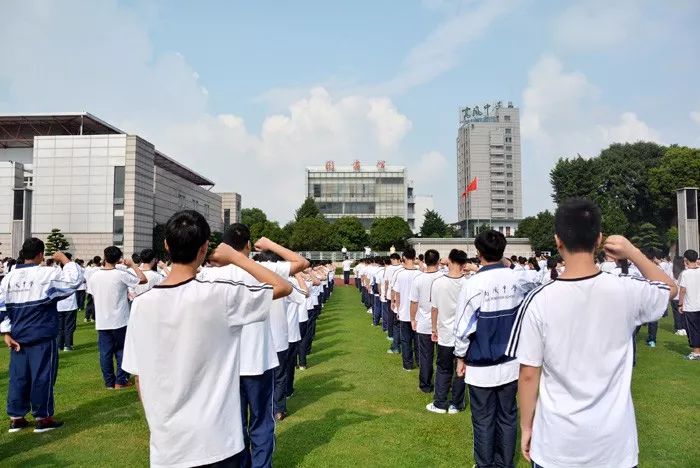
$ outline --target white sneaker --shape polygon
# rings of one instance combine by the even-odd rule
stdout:
[[[372,314],[373,313],[372,309],[368,309],[367,312],[368,314]]]
[[[680,332],[680,336],[687,336],[687,330],[683,329],[678,331]]]
[[[436,407],[433,402],[432,402],[425,406],[427,411],[439,414],[445,414],[448,412],[447,411]]]
[[[690,360],[696,360],[700,361],[700,354],[691,353],[685,357],[685,359]]]
[[[460,412],[454,405],[450,405],[447,412],[449,414],[457,414]]]

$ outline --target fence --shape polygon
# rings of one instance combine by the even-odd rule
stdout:
[[[345,253],[338,251],[301,251],[298,253],[310,260],[329,260],[335,262],[342,262],[345,258],[345,256],[351,260],[359,260],[364,258],[367,256],[364,251],[347,252]],[[373,251],[370,255],[385,256],[389,255],[389,252],[383,251]]]

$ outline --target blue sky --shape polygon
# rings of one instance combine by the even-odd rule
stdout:
[[[433,194],[438,209],[448,221],[456,221],[455,142],[458,106],[497,100],[512,101],[521,108],[525,215],[550,207],[548,172],[558,157],[579,154],[593,156],[611,142],[644,140],[700,146],[700,29],[700,2],[689,0],[658,2],[639,0],[563,2],[526,0],[324,1],[273,2],[255,1],[15,1],[4,2],[0,9],[8,21],[0,31],[4,59],[0,69],[0,112],[49,112],[87,110],[151,141],[158,147],[216,181],[219,189],[241,191],[244,206],[259,206],[279,221],[287,221],[304,197],[304,167],[331,159],[346,165],[356,158],[369,163],[382,159],[407,166],[418,193]]]

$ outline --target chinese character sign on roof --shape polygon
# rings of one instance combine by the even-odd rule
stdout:
[[[361,167],[361,164],[359,160],[355,160],[353,163],[353,167],[352,165],[354,171],[360,171]]]
[[[335,166],[334,161],[330,160],[328,161],[326,161],[325,166],[326,171],[331,172],[335,171]]]

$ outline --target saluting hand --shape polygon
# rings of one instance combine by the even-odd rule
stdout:
[[[612,235],[607,238],[603,247],[607,255],[616,260],[625,259],[629,259],[638,250],[626,237],[619,235]]]
[[[256,241],[254,245],[255,250],[261,252],[267,251],[271,250],[275,243],[269,239],[265,237],[262,237]]]

